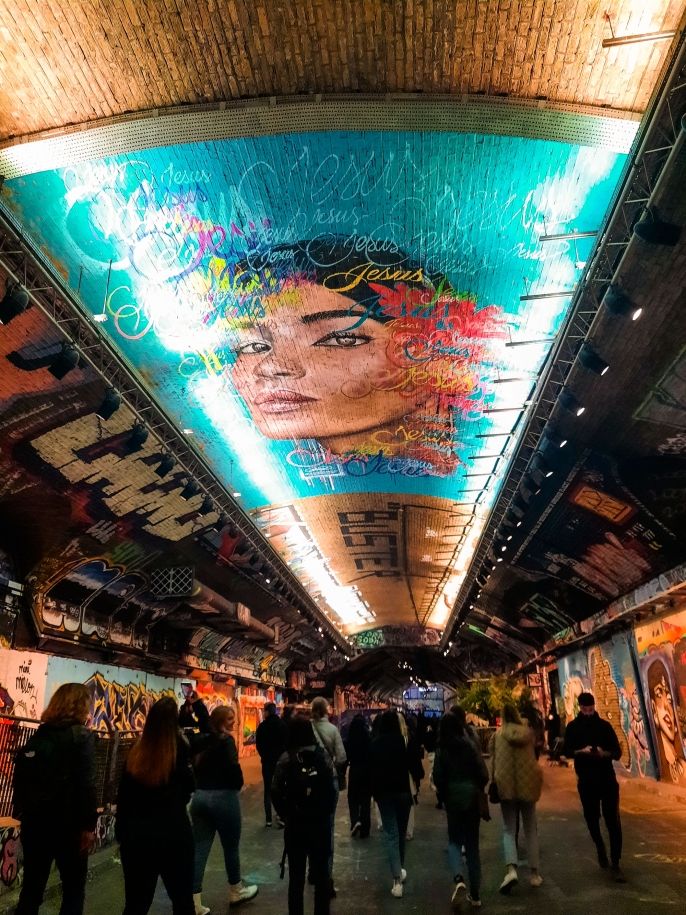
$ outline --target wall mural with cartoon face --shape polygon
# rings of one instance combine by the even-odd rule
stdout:
[[[48,255],[91,313],[103,315],[102,331],[117,345],[180,428],[190,430],[204,457],[266,531],[274,518],[281,527],[279,547],[322,606],[351,632],[388,623],[441,625],[446,619],[511,453],[537,376],[569,306],[569,294],[541,302],[526,295],[574,288],[593,240],[540,245],[540,234],[599,227],[625,162],[624,152],[533,139],[452,133],[347,132],[287,135],[196,143],[124,154],[6,181],[7,203],[26,231]],[[380,602],[372,585],[396,582],[392,601]],[[332,523],[325,499],[339,497]]]
[[[636,627],[635,632],[640,661],[642,679],[647,711],[659,764],[659,775],[662,780],[675,784],[686,785],[686,669],[686,612],[682,612]]]

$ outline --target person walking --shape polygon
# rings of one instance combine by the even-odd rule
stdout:
[[[577,777],[577,787],[589,832],[595,844],[600,867],[604,869],[610,865],[613,877],[618,882],[626,882],[620,866],[622,847],[622,833],[619,806],[619,788],[612,761],[621,759],[621,750],[617,736],[611,724],[599,716],[595,709],[595,699],[591,693],[583,692],[578,696],[579,714],[567,725],[564,741],[564,756],[573,760]],[[608,831],[610,843],[610,862],[600,827],[601,810]]]
[[[194,874],[193,888],[195,915],[208,915],[210,909],[202,904],[201,896],[204,873],[215,835],[219,833],[229,887],[229,904],[234,905],[254,898],[258,891],[257,885],[247,885],[242,881],[239,848],[241,833],[241,812],[239,794],[244,782],[243,775],[238,759],[237,747],[232,734],[237,716],[233,707],[224,705],[215,708],[209,716],[210,733],[193,742],[193,765],[197,786],[190,805],[190,814],[195,845]]]
[[[534,731],[524,722],[513,704],[505,703],[503,710],[503,725],[491,738],[489,749],[491,756],[491,776],[497,787],[503,820],[503,838],[506,872],[499,889],[501,893],[508,894],[518,881],[518,859],[516,835],[518,818],[521,817],[525,835],[531,886],[538,887],[544,882],[539,872],[539,849],[536,814],[536,803],[540,797],[542,786],[542,771],[536,759]]]
[[[56,863],[62,883],[61,915],[81,915],[84,907],[89,850],[93,847],[97,817],[93,734],[85,726],[89,716],[90,696],[86,685],[68,682],[58,688],[41,716],[42,724],[17,753],[13,782],[13,813],[20,821],[24,863],[24,876],[16,911],[20,915],[37,915],[42,902],[52,863]]]
[[[256,736],[256,748],[261,760],[261,766],[263,782],[263,796],[266,828],[272,826],[271,786],[277,761],[285,750],[286,746],[284,722],[278,717],[276,705],[272,702],[267,702],[264,707],[264,718],[257,727]],[[277,816],[277,825],[283,825]]]
[[[401,729],[407,748],[410,777],[409,787],[413,802],[410,811],[406,836],[407,840],[412,840],[414,835],[415,821],[415,809],[419,802],[419,791],[425,774],[422,761],[424,753],[422,744],[417,735],[417,726],[414,716],[398,713]]]
[[[328,754],[332,762],[334,769],[335,802],[331,816],[330,828],[331,832],[329,851],[328,871],[330,880],[330,892],[331,898],[337,897],[333,877],[335,814],[339,796],[340,776],[344,774],[347,761],[345,750],[339,731],[328,719],[329,703],[324,697],[317,697],[311,702],[312,727],[317,741]]]
[[[291,719],[288,732],[288,749],[277,762],[271,792],[275,809],[285,824],[284,841],[284,855],[288,860],[289,876],[288,899],[288,915],[303,915],[305,876],[308,861],[311,880],[314,884],[314,915],[329,915],[330,907],[329,847],[331,839],[331,820],[336,803],[335,773],[330,756],[317,741],[310,721],[302,715],[294,715]]]
[[[366,720],[363,715],[357,713],[351,722],[344,745],[349,764],[347,793],[352,837],[368,838],[370,834],[371,812],[371,733]]]
[[[432,778],[447,811],[448,839],[448,854],[452,877],[455,884],[451,902],[458,909],[465,898],[475,907],[480,907],[481,870],[479,844],[480,813],[479,796],[488,781],[488,772],[482,757],[467,734],[463,723],[458,716],[450,712],[441,718],[438,745],[435,755]],[[469,897],[465,881],[466,873],[469,879]]]
[[[398,712],[391,710],[380,713],[377,734],[371,742],[371,768],[372,794],[379,807],[393,882],[391,893],[396,898],[402,898],[407,873],[404,867],[405,859],[406,833],[412,802],[410,790],[410,771],[407,748],[401,729]]]
[[[152,903],[158,878],[161,877],[172,904],[173,915],[195,915],[193,891],[194,845],[187,805],[195,786],[188,745],[179,728],[179,713],[174,697],[163,697],[151,706],[140,738],[128,754],[119,786],[115,830],[119,845],[124,880],[125,900],[124,915],[146,915]]]

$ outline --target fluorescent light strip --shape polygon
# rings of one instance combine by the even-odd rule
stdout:
[[[525,301],[544,300],[565,297],[570,297],[574,295],[575,290],[564,290],[556,292],[538,293],[520,296],[520,301]]]
[[[608,39],[602,39],[602,48],[620,47],[640,43],[665,40],[671,39],[675,37],[677,31],[671,30],[648,33],[641,33],[633,35],[621,36],[614,36]]]
[[[587,232],[577,232],[554,234],[546,234],[539,236],[539,242],[543,243],[548,242],[583,239],[586,238],[592,238],[597,236],[597,231],[589,231]]]

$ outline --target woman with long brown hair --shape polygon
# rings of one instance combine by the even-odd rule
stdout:
[[[141,737],[130,752],[122,775],[117,802],[116,834],[119,841],[125,886],[125,902],[124,915],[145,915],[152,904],[158,877],[162,880],[172,903],[174,915],[194,915],[193,892],[193,866],[194,846],[187,806],[194,788],[189,748],[179,729],[177,704],[173,697],[163,697],[150,708]]]
[[[53,859],[60,873],[63,896],[60,912],[78,915],[83,912],[88,854],[93,845],[97,816],[93,735],[86,727],[90,709],[90,695],[84,684],[68,683],[58,688],[42,715],[42,724],[17,755],[13,787],[14,815],[21,820],[21,837],[24,859],[24,878],[16,912],[25,915],[38,914]]]
[[[223,705],[214,709],[209,717],[209,734],[201,736],[193,745],[193,761],[197,784],[197,788],[190,806],[190,812],[195,842],[194,902],[196,915],[207,915],[210,909],[202,905],[201,897],[204,872],[215,835],[218,831],[224,855],[225,868],[229,886],[229,903],[233,905],[252,899],[258,892],[257,885],[248,885],[242,882],[239,849],[241,830],[241,814],[239,794],[244,782],[235,741],[231,733],[235,725],[236,715],[234,707]]]

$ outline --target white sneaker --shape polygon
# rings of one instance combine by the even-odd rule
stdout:
[[[210,911],[209,907],[203,905],[201,899],[201,893],[193,894],[193,898],[195,915],[209,915]]]
[[[502,894],[507,895],[518,882],[518,876],[516,868],[513,866],[509,866],[504,878],[499,888],[499,892]]]
[[[480,899],[475,899],[468,894],[467,899],[472,908],[478,908],[482,907],[482,903]]]
[[[407,878],[407,873],[406,869],[402,868],[401,869],[401,875],[400,879],[401,883],[405,883],[405,882]]]
[[[530,876],[530,885],[533,887],[540,887],[543,882],[543,878],[540,874],[536,873]]]
[[[463,880],[459,880],[456,884],[454,891],[451,898],[451,904],[455,910],[460,911],[462,907],[462,903],[466,900],[467,892],[466,885]]]
[[[402,882],[398,880],[394,880],[394,882],[391,891],[392,896],[396,898],[402,898],[404,890]]]
[[[246,885],[242,880],[236,884],[230,884],[229,889],[229,901],[230,905],[238,904],[252,899],[258,894],[258,885]]]
[[[352,837],[356,837],[359,833],[361,831],[362,825],[360,821],[358,821],[352,826],[351,831],[351,835]]]

